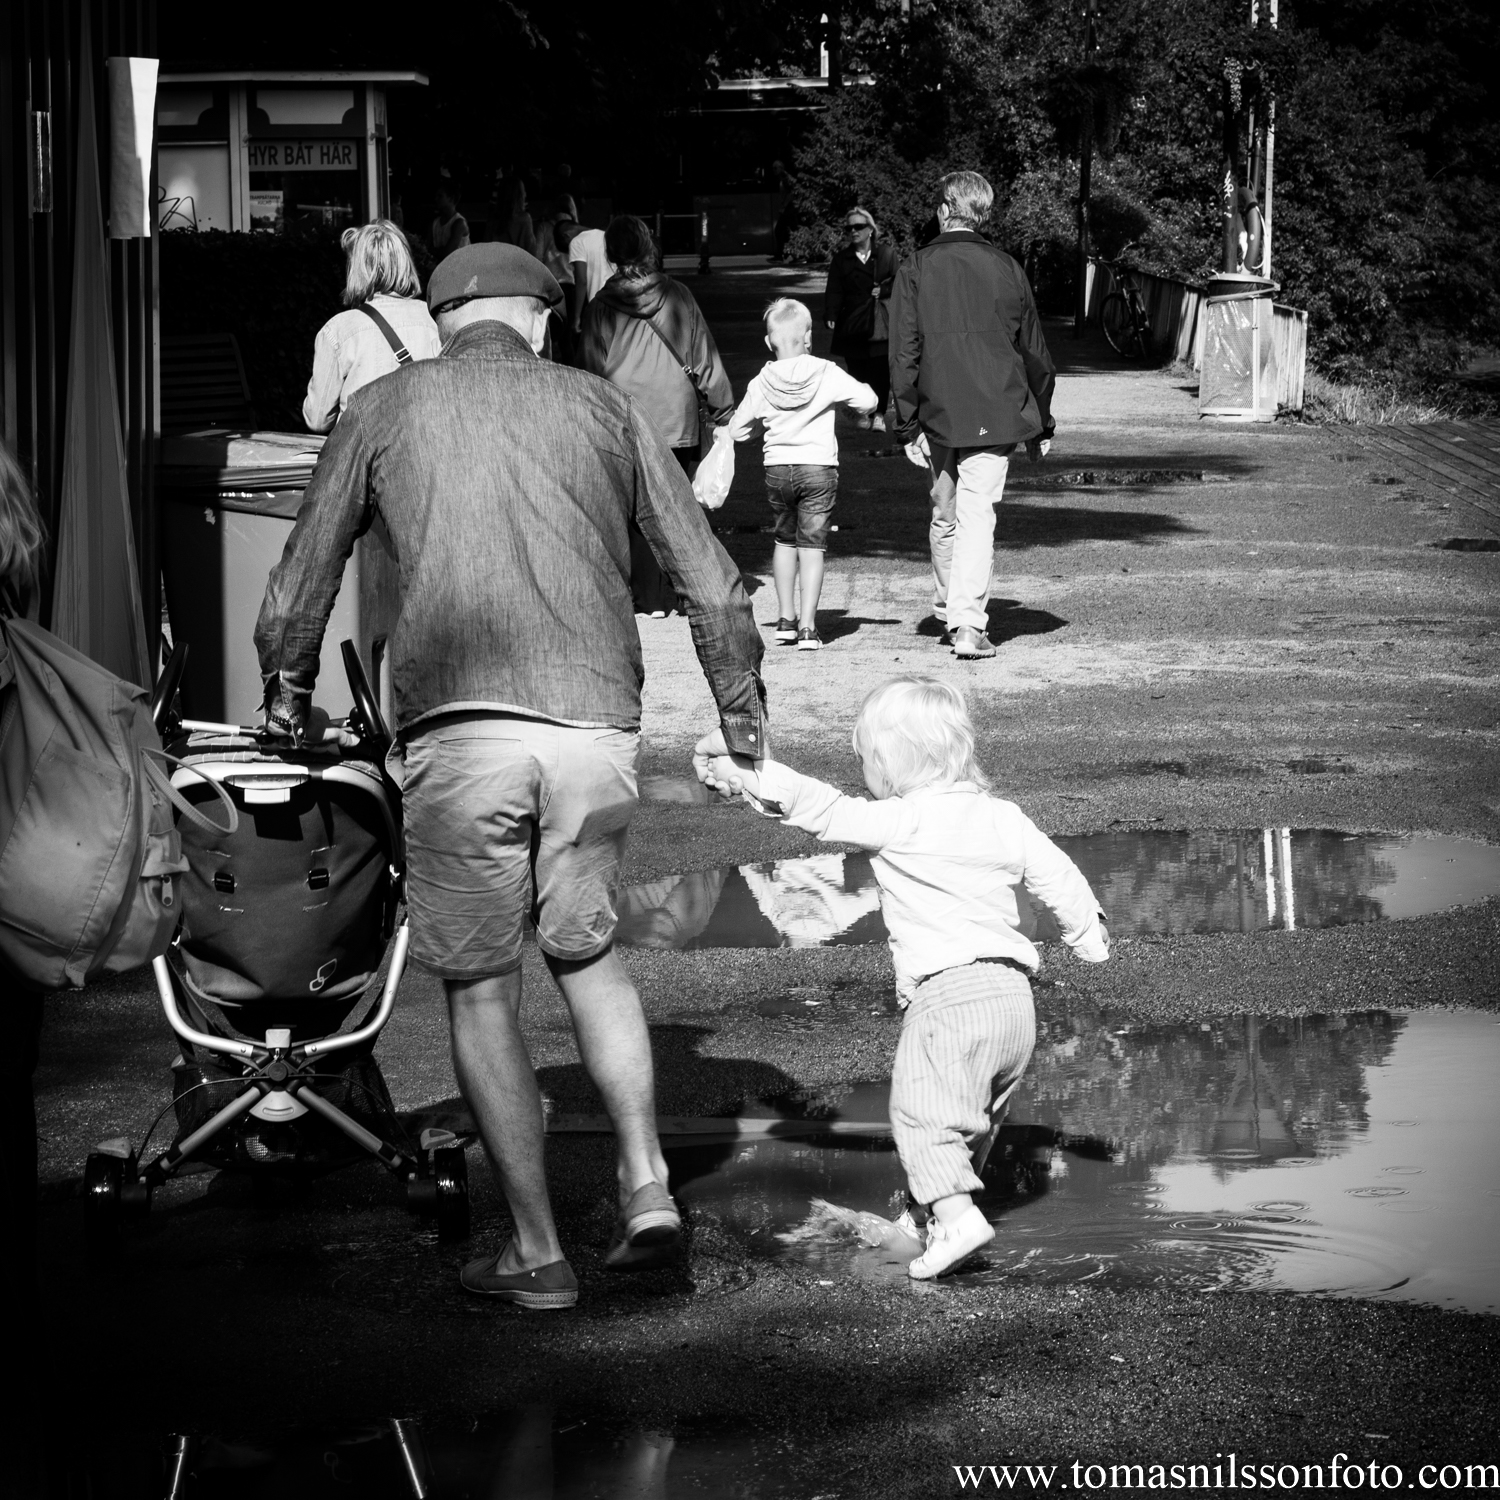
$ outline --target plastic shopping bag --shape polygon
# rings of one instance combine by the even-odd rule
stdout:
[[[702,507],[708,510],[720,509],[727,497],[734,478],[734,443],[730,436],[728,424],[715,428],[712,447],[700,464],[693,482],[694,495]]]

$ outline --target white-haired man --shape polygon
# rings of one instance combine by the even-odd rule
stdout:
[[[898,271],[891,299],[890,368],[896,427],[914,463],[929,468],[932,477],[930,541],[934,578],[933,612],[944,625],[943,643],[965,660],[995,655],[987,633],[996,504],[1002,499],[1010,454],[1023,442],[1034,461],[1047,451],[1054,425],[1049,410],[1056,374],[1043,337],[1033,295],[1021,266],[980,234],[994,197],[989,183],[976,172],[958,170],[939,179],[938,235],[909,258]]]
[[[715,539],[682,469],[641,409],[605,380],[537,358],[562,291],[543,264],[513,245],[486,243],[457,250],[434,270],[427,294],[444,343],[441,357],[408,365],[357,391],[321,456],[283,557],[271,575],[256,632],[272,732],[295,734],[305,721],[325,627],[355,538],[378,522],[401,567],[400,613],[390,639],[397,733],[404,770],[406,889],[414,959],[445,982],[456,1072],[511,1210],[513,1238],[462,1270],[467,1291],[536,1310],[573,1306],[578,1283],[559,1246],[543,1169],[543,1111],[520,1017],[523,924],[531,916],[539,948],[569,1008],[582,1059],[616,1128],[620,1213],[606,1266],[642,1270],[672,1254],[681,1230],[655,1128],[652,1058],[639,996],[613,949],[620,858],[637,799],[642,654],[631,601],[628,524],[634,520],[687,607],[695,646],[720,713],[720,738],[741,754],[766,753],[760,638],[739,571]]]

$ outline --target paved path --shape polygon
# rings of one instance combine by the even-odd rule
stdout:
[[[861,695],[889,674],[922,669],[965,685],[1007,786],[1055,828],[1082,829],[1124,818],[1198,824],[1266,817],[1281,823],[1432,828],[1500,835],[1495,712],[1500,567],[1493,558],[1442,550],[1448,538],[1475,530],[1467,499],[1419,484],[1389,484],[1396,462],[1358,429],[1200,422],[1192,377],[1124,364],[1097,338],[1075,344],[1058,321],[1047,332],[1059,367],[1057,444],[1043,465],[1015,462],[999,522],[991,634],[1002,646],[994,662],[961,664],[933,642],[924,481],[883,436],[843,431],[840,504],[819,622],[828,647],[816,656],[768,646],[764,672],[782,753],[825,774],[848,778],[847,734]],[[649,770],[673,771],[713,712],[684,621],[640,622],[647,661],[646,726]],[[758,311],[773,294],[817,295],[818,279],[784,271],[729,273],[694,282],[739,390],[760,363]],[[788,848],[783,829],[692,825],[683,810],[646,810],[632,843],[638,873]],[[713,522],[745,574],[763,624],[777,613],[769,588],[771,541],[757,451],[742,444],[735,490]],[[1322,757],[1357,765],[1357,775],[1299,777],[1286,766]],[[1477,481],[1494,454],[1463,448]]]

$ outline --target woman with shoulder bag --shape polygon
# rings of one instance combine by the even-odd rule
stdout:
[[[656,426],[691,480],[699,460],[707,410],[709,426],[727,421],[734,407],[732,388],[713,339],[691,291],[662,272],[659,250],[648,226],[636,216],[614,218],[606,232],[606,252],[617,270],[584,310],[578,349],[578,364],[630,394]],[[660,618],[677,607],[676,596],[642,537],[632,529],[632,591],[638,611]]]
[[[884,416],[889,398],[888,342],[889,338],[888,304],[898,266],[895,249],[878,241],[878,229],[871,213],[857,205],[845,215],[844,232],[849,241],[834,257],[829,268],[825,294],[825,322],[833,332],[831,353],[844,359],[851,376],[873,388],[880,402],[870,424],[877,430],[885,430]]]
[[[411,361],[436,357],[442,347],[437,328],[421,295],[421,285],[404,232],[387,219],[346,230],[340,240],[348,263],[343,299],[346,309],[325,323],[316,336],[313,371],[302,413],[309,430],[328,433],[354,393],[365,385]]]

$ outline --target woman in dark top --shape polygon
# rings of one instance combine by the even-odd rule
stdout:
[[[889,394],[888,351],[888,302],[899,263],[894,248],[878,242],[878,230],[872,215],[858,205],[847,212],[844,227],[850,242],[835,255],[830,265],[825,293],[825,321],[833,332],[832,353],[845,359],[850,375],[874,388],[880,404],[871,424],[882,431]]]

